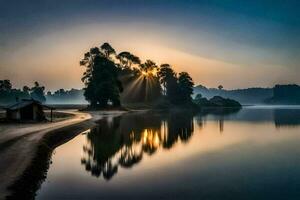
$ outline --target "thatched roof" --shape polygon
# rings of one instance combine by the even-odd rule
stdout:
[[[38,101],[37,101],[33,99],[22,99],[21,101],[7,107],[4,109],[11,110],[17,110],[25,107],[29,105],[34,104],[39,105],[47,109],[53,109],[55,108],[45,105],[44,105]]]

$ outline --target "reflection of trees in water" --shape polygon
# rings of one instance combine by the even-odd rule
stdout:
[[[87,139],[88,143],[82,148],[86,156],[80,161],[85,165],[86,170],[91,172],[92,175],[98,177],[102,174],[105,179],[109,179],[116,173],[118,168],[116,164],[114,164],[113,159],[110,155],[113,155],[122,145],[124,138],[120,135],[116,131],[119,126],[120,118],[115,118],[112,123],[105,122],[104,120],[99,121],[99,126],[90,130],[87,134]]]
[[[152,155],[160,148],[169,149],[178,141],[187,142],[192,135],[194,130],[193,123],[193,116],[179,113],[170,115],[161,115],[148,113],[141,115],[128,115],[121,117],[115,117],[112,121],[104,120],[99,121],[99,126],[90,130],[87,134],[87,142],[83,149],[84,155],[81,160],[86,170],[96,177],[103,176],[104,179],[109,180],[118,172],[118,167],[129,168],[140,162],[143,158],[143,154]]]
[[[273,113],[274,121],[276,127],[278,128],[287,126],[291,127],[295,126],[299,126],[300,124],[300,109],[275,109]]]
[[[195,120],[199,128],[202,129],[204,126],[208,116],[210,115],[210,117],[214,120],[218,122],[219,130],[219,131],[221,134],[224,130],[224,122],[226,118],[224,118],[233,115],[237,113],[242,109],[240,108],[205,108],[207,109],[202,109],[195,118]]]
[[[187,142],[193,133],[194,129],[193,122],[193,120],[191,116],[187,114],[182,114],[184,115],[170,115],[167,121],[167,136],[165,140],[163,142],[163,147],[166,148],[171,148],[179,139],[184,142]]]

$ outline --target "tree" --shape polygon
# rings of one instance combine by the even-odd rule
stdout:
[[[117,58],[120,62],[121,67],[124,69],[131,69],[132,67],[132,65],[137,64],[139,65],[141,63],[140,58],[130,53],[131,52],[124,51],[117,55]]]
[[[0,90],[2,90],[7,91],[12,89],[12,85],[10,81],[11,80],[6,80],[8,79],[4,80],[0,80]]]
[[[178,83],[178,84],[180,91],[181,102],[183,103],[187,103],[191,102],[192,99],[191,96],[193,93],[193,88],[194,84],[192,79],[187,72],[181,72],[180,74],[179,72]]]
[[[31,89],[27,86],[23,86],[23,92],[27,94],[29,94],[30,90]]]
[[[142,64],[140,64],[140,70],[146,75],[157,75],[155,74],[154,74],[154,70],[157,71],[157,67],[156,63],[151,60],[146,60],[146,62]]]
[[[222,90],[223,88],[222,84],[221,86],[220,84],[218,87],[219,90]]]
[[[118,69],[116,65],[113,61],[109,59],[109,55],[115,50],[112,51],[112,47],[108,46],[108,44],[104,44],[100,47],[104,52],[103,54],[97,47],[91,48],[89,52],[85,53],[84,58],[80,61],[80,65],[85,66],[86,70],[83,75],[82,80],[85,84],[84,93],[85,99],[91,103],[91,107],[100,107],[102,108],[107,106],[110,100],[114,106],[120,106],[120,94],[123,90],[122,85],[118,78]]]
[[[108,43],[105,43],[100,46],[100,47],[104,54],[106,58],[110,58],[110,55],[115,54],[116,54],[116,53],[113,47]]]
[[[45,88],[44,86],[40,86],[40,85],[37,81],[34,83],[34,87],[31,88],[31,90],[30,94],[31,98],[37,101],[43,102],[47,101],[46,100],[44,92]]]
[[[159,78],[161,85],[162,83],[163,89],[163,93],[164,95],[170,97],[168,98],[173,98],[172,95],[172,94],[174,91],[177,83],[177,79],[176,74],[173,70],[171,66],[168,64],[162,64],[157,74]]]

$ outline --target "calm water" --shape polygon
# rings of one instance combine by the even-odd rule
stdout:
[[[100,121],[98,127],[87,130],[67,143],[57,148],[52,156],[52,161],[45,180],[37,194],[37,199],[166,199],[300,199],[300,107],[249,107],[233,113],[217,111],[210,114],[200,114],[193,116],[186,113],[168,114],[155,113],[139,114],[130,114],[120,117],[110,118]]]

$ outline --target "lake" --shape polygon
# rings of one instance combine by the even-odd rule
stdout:
[[[252,199],[300,199],[300,107],[276,107],[255,106],[233,111],[229,110],[216,110],[204,112],[195,115],[187,113],[163,113],[153,112],[128,114],[118,117],[108,117],[98,122],[98,126],[87,130],[68,142],[56,148],[51,157],[52,162],[47,173],[47,177],[37,192],[36,199]]]

